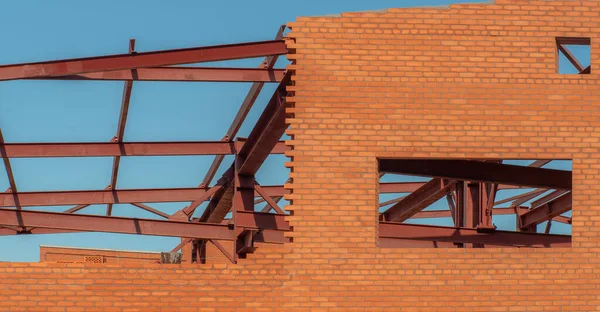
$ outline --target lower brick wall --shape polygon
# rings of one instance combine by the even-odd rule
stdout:
[[[95,261],[100,259],[105,263],[113,264],[118,263],[159,263],[161,258],[160,252],[141,252],[114,250],[68,247],[40,246],[40,262],[75,262],[73,263]]]
[[[103,264],[42,262],[38,263],[0,263],[0,311],[204,311],[254,311],[259,308],[276,310],[289,303],[290,298],[284,297],[284,285],[291,280],[291,276],[285,268],[283,260],[284,246],[280,245],[258,243],[256,253],[248,255],[247,259],[240,259],[238,264],[232,264],[217,250],[209,247],[207,264],[184,264],[178,265],[131,262],[108,262]],[[64,254],[72,249],[62,248],[53,252]]]
[[[364,311],[596,311],[600,305],[598,294],[599,284],[596,254],[587,249],[552,250],[548,249],[527,250],[509,249],[457,250],[405,249],[401,251],[372,249],[360,254],[348,254],[346,259],[325,259],[310,255],[294,260],[286,258],[285,246],[259,246],[265,253],[257,252],[235,265],[223,263],[201,265],[119,264],[0,263],[0,311],[271,311],[275,310],[316,311],[321,310]]]

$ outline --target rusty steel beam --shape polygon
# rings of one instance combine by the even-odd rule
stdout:
[[[224,186],[221,184],[217,184],[211,188],[204,194],[200,197],[194,200],[190,205],[180,211],[184,214],[186,219],[188,219],[192,216],[195,211],[201,204],[212,196],[222,188]]]
[[[255,82],[251,86],[238,111],[224,137],[223,140],[231,142],[235,137],[250,110],[254,104],[264,85],[262,82]],[[214,159],[202,182],[201,182],[200,186],[205,186],[210,184],[221,164],[224,159],[223,155],[217,155]],[[262,64],[258,67],[269,70],[273,68],[278,58],[278,55],[274,55],[266,57]],[[281,25],[276,35],[275,40],[282,40],[286,25]]]
[[[291,229],[288,222],[284,219],[286,215],[257,212],[245,211],[238,211],[236,214],[236,225],[243,228],[261,230],[255,237],[255,241],[259,242],[274,243],[284,243],[290,240],[284,236],[282,233]],[[172,252],[179,250],[184,246],[192,241],[192,238],[186,238],[171,251]],[[226,225],[234,221],[230,219],[224,219],[220,222],[216,223],[217,224]],[[199,222],[203,217],[191,219],[195,223]]]
[[[219,191],[214,194],[199,220],[202,222],[220,223],[225,217],[227,213],[231,210],[233,198],[234,169],[232,165],[218,181],[218,184],[222,184],[223,186]]]
[[[560,43],[559,42],[558,47],[558,48],[569,61],[577,70],[578,72],[582,72],[585,68],[583,66],[571,52],[567,47]]]
[[[124,70],[129,69],[207,62],[286,54],[287,50],[284,40],[253,42],[181,49],[114,55],[31,63],[4,65],[0,67],[0,80],[7,80],[31,78],[65,76],[104,71]]]
[[[537,160],[528,165],[528,167],[533,167],[540,168],[547,164],[551,162],[553,160]]]
[[[128,113],[133,83],[133,81],[129,80],[124,82],[124,87],[122,97],[121,107],[116,136],[111,140],[116,143],[121,144],[123,141]],[[112,190],[116,189],[117,182],[120,163],[120,156],[116,156],[113,160],[113,164],[111,176],[111,180],[108,188]],[[130,39],[129,44],[129,54],[135,53],[135,39]],[[107,206],[106,216],[110,216],[112,213],[113,204],[109,203]],[[130,70],[130,71],[133,76],[136,72],[136,69]]]
[[[427,210],[425,211],[421,211],[416,214],[409,219],[414,219],[435,218],[451,218],[451,210]],[[511,215],[515,213],[514,208],[493,208],[493,215]],[[527,210],[527,207],[521,205],[521,209]]]
[[[280,244],[289,243],[290,239],[287,237],[285,237],[285,231],[273,230],[262,230],[255,234],[253,238],[255,242],[258,242],[274,244]]]
[[[380,209],[382,207],[388,206],[388,205],[396,203],[400,201],[406,197],[407,196],[403,196],[401,197],[400,197],[383,202],[382,201],[379,205]]]
[[[572,189],[572,175],[570,171],[538,168],[486,162],[464,160],[432,159],[428,160],[422,159],[380,159],[379,162],[380,171],[391,173],[452,179],[504,184],[533,187],[561,189]]]
[[[284,218],[288,215],[282,214],[277,214],[258,212],[247,211],[237,210],[236,213],[236,218],[235,222],[237,227],[241,227],[245,229],[261,229],[283,231],[289,231],[290,227],[288,223]]]
[[[549,202],[543,204],[539,206],[534,207],[530,210],[520,215],[520,227],[523,228],[539,224],[552,219],[555,217],[572,209],[572,193],[568,193]]]
[[[260,194],[260,196],[266,200],[269,206],[273,209],[279,214],[285,214],[285,211],[279,207],[277,203],[263,190],[261,186],[256,183],[254,187],[256,192]]]
[[[379,184],[379,193],[408,193],[413,192],[423,186],[427,182],[383,182]]]
[[[567,217],[559,215],[560,216],[555,216],[552,220],[552,221],[567,224],[572,224],[572,219],[569,217]]]
[[[579,72],[579,74],[590,74],[591,72],[591,65],[588,65],[586,68]]]
[[[253,128],[242,148],[238,154],[240,161],[238,174],[243,175],[254,175],[283,135],[287,126],[285,120],[286,116],[285,107],[286,87],[290,80],[291,76],[289,72],[284,78],[277,89]]]
[[[25,192],[16,193],[20,199],[22,206],[49,206],[74,205],[113,204],[136,203],[173,202],[178,202],[193,201],[199,198],[207,192],[208,188],[172,188],[168,189],[118,189],[114,191],[117,196],[113,197],[113,191],[108,190],[59,191]],[[278,196],[282,196],[290,192],[282,186],[262,186],[265,193],[272,197]],[[0,193],[0,207],[15,207],[13,193]],[[260,196],[256,192],[254,196]]]
[[[156,215],[160,216],[166,219],[169,219],[170,215],[156,209],[144,204],[140,203],[131,203],[131,205],[152,213]]]
[[[70,191],[44,192],[26,192],[18,193],[22,206],[49,206],[70,205],[87,204],[91,205],[96,204],[154,202],[173,202],[192,201],[208,191],[204,188],[175,188],[171,189],[139,189],[117,190]],[[14,206],[14,201],[11,194],[0,193],[0,207],[10,207]],[[117,195],[113,197],[113,192]]]
[[[78,205],[69,209],[65,210],[64,213],[74,213],[83,209],[91,205],[87,204],[81,204],[83,205]]]
[[[420,187],[422,187],[427,182],[387,182],[379,184],[379,194],[394,193],[408,193],[416,191]],[[396,203],[402,199],[407,196],[402,196],[397,198],[386,201],[379,204],[379,207],[383,207],[391,204]],[[498,190],[515,189],[520,188],[507,185],[498,185]],[[256,203],[262,202],[264,200],[258,200]],[[500,201],[496,204],[504,203]]]
[[[0,230],[0,236],[15,235],[30,235],[53,234],[61,234],[78,233],[85,232],[87,231],[71,230],[56,229],[42,228],[33,228],[26,230],[19,230],[17,231],[3,227]]]
[[[410,219],[427,218],[435,218],[450,217],[450,210],[431,210],[429,211],[422,211],[417,214]],[[516,207],[508,207],[504,208],[493,208],[493,215],[514,215]],[[567,217],[561,216],[560,215],[554,217],[551,221],[567,224],[571,224],[571,219]],[[529,208],[525,206],[518,207],[519,211],[524,212],[522,213],[528,212]]]
[[[191,141],[189,142],[127,142],[123,143],[115,142],[105,142],[55,143],[0,143],[0,148],[5,149],[7,157],[12,158],[62,157],[105,157],[128,156],[173,156],[196,155],[229,155],[234,154],[236,150],[242,148],[243,142],[237,144],[220,141]],[[274,154],[281,154],[290,149],[283,141],[279,141],[271,152]]]
[[[589,45],[591,44],[591,40],[588,36],[588,38],[584,37],[557,37],[556,40],[557,44],[572,45]]]
[[[209,240],[224,256],[229,259],[231,263],[235,264],[236,262],[236,256],[231,254],[231,253],[224,248],[218,241],[213,240]]]
[[[158,220],[131,218],[88,215],[47,212],[7,209],[0,209],[0,225],[19,226],[68,230],[117,233],[160,236],[189,237],[208,239],[234,240],[234,232],[225,225]]]
[[[521,194],[517,195],[501,200],[494,202],[494,206],[502,204],[509,202],[518,200],[523,199],[527,199],[523,202],[525,202],[533,198],[538,196],[547,191],[548,190],[542,189],[537,189]],[[514,205],[520,205],[522,202]]]
[[[379,185],[379,193],[383,194],[384,193],[409,193],[414,191],[425,184],[427,182],[381,182]],[[516,189],[520,189],[525,187],[501,184],[498,186],[498,190]]]
[[[10,194],[12,194],[13,204],[17,209],[22,210],[22,205],[18,195],[18,191],[14,177],[8,153],[4,145],[4,139],[3,134],[0,128],[0,156],[3,160],[10,188]]]
[[[570,191],[564,190],[556,190],[536,200],[531,203],[531,207],[536,207],[540,206],[561,196]]]
[[[284,75],[286,69],[244,68],[199,67],[149,67],[147,68],[137,68],[133,74],[130,69],[122,70],[95,72],[73,75],[52,77],[28,78],[33,80],[37,79],[50,80],[77,80],[100,81],[165,81],[188,82],[246,82],[267,83],[280,82]]]
[[[271,205],[267,203],[263,208],[261,211],[262,212],[269,212],[274,209]],[[275,196],[277,197],[272,197],[273,201],[277,204],[283,197],[281,196]],[[255,205],[257,204],[255,200]]]
[[[483,233],[479,232],[475,229],[421,225],[403,224],[399,223],[379,222],[379,236],[383,238],[395,238],[417,240],[474,244],[513,246],[526,247],[570,247],[571,243],[571,236],[567,235],[555,235],[502,231],[496,231],[488,233]]]
[[[401,222],[408,219],[423,209],[445,196],[451,189],[455,185],[456,181],[449,181],[441,179],[433,179],[415,191],[411,193],[388,209],[383,214],[384,220]]]
[[[182,238],[182,241],[175,247],[170,251],[171,253],[176,252],[182,249],[182,248],[193,240],[192,238]]]

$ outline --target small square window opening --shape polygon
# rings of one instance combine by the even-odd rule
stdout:
[[[591,59],[590,38],[560,37],[556,38],[557,50],[557,69],[559,74],[591,74]]]

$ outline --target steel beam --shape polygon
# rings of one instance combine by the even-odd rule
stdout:
[[[588,38],[584,37],[557,37],[556,40],[557,44],[572,45],[589,45],[591,44],[591,40],[588,36]]]
[[[0,156],[3,160],[7,176],[9,182],[10,190],[9,190],[13,200],[13,205],[19,210],[23,208],[18,195],[18,191],[14,177],[8,153],[4,145],[4,138],[2,132],[0,128]]]
[[[540,168],[547,164],[551,162],[553,160],[538,160],[534,161],[530,164],[529,163],[528,167],[533,167]]]
[[[52,77],[32,78],[30,79],[59,80],[68,80],[107,81],[159,81],[194,82],[244,82],[267,83],[280,82],[284,75],[286,69],[244,68],[197,67],[150,67],[148,68],[137,68],[135,73],[128,69],[124,70],[109,71],[85,73],[84,74]]]
[[[24,192],[16,193],[20,199],[22,206],[46,206],[79,205],[137,203],[172,202],[180,202],[193,201],[199,198],[207,192],[208,188],[172,188],[168,189],[120,189],[114,190],[115,196],[113,198],[113,191],[109,190],[58,191],[30,192]],[[265,193],[272,197],[278,196],[282,196],[290,192],[282,186],[261,186]],[[0,193],[0,207],[11,207],[15,206],[13,197],[14,193]],[[260,196],[256,192],[254,196]]]
[[[569,61],[577,70],[578,72],[582,72],[585,69],[577,59],[571,52],[567,47],[560,43],[559,42],[558,47],[558,48]]]
[[[286,215],[284,214],[276,214],[259,212],[245,211],[238,210],[236,213],[236,226],[246,229],[257,229],[283,231],[289,231],[290,227],[288,223],[285,219]]]
[[[217,192],[224,186],[220,184],[217,184],[211,188],[204,194],[199,198],[195,199],[189,206],[181,210],[186,217],[186,219],[188,219],[192,216],[195,211],[201,204],[212,196]]]
[[[467,160],[445,160],[439,159],[435,160],[415,159],[379,159],[379,166],[381,172],[442,178],[483,182],[507,184],[532,187],[562,189],[572,189],[572,175],[570,171],[538,168]]]
[[[561,196],[570,191],[564,190],[556,190],[536,200],[531,203],[531,207],[536,207],[540,206]]]
[[[379,185],[379,193],[383,194],[384,193],[409,193],[414,191],[422,186],[427,182],[381,182]],[[498,186],[498,190],[516,189],[525,188],[523,187],[515,186],[511,185],[501,184]]]
[[[24,231],[22,230],[17,231],[10,229],[4,228],[0,228],[0,236],[17,235],[31,235],[54,234],[64,234],[77,233],[86,232],[88,231],[68,230],[60,229],[38,228],[32,228]]]
[[[509,202],[515,202],[510,206],[517,206],[533,198],[538,196],[547,191],[546,189],[537,189],[521,194],[517,195],[501,200],[494,202],[494,206],[502,204]],[[521,199],[525,199],[524,201],[520,201]],[[519,200],[519,202],[515,201]]]
[[[131,218],[75,214],[4,209],[0,209],[0,225],[19,226],[68,230],[118,233],[159,236],[190,237],[207,239],[234,240],[234,232],[227,227],[227,225],[184,222]]]
[[[274,209],[268,202],[263,208],[261,211],[262,212],[269,212]],[[275,203],[276,205],[284,197],[280,196],[275,196],[277,197],[272,197],[272,199]],[[255,200],[255,205],[257,204]]]
[[[269,206],[273,209],[279,214],[285,214],[284,210],[280,208],[276,202],[264,191],[261,186],[257,183],[254,187],[255,191],[260,194],[260,196],[266,200]]]
[[[255,82],[251,86],[238,111],[224,137],[223,140],[231,142],[235,137],[250,110],[253,106],[258,96],[264,85],[262,82]],[[224,158],[222,155],[216,155],[200,186],[205,186],[210,184],[221,164]],[[262,64],[258,67],[269,70],[273,68],[277,61],[278,55],[266,57]],[[286,25],[281,25],[276,35],[275,40],[280,40],[283,38],[283,34],[286,28]]]
[[[436,226],[380,222],[379,227],[379,236],[383,238],[394,238],[446,242],[474,244],[531,247],[570,247],[571,243],[571,236],[565,235],[551,235],[531,233],[525,233],[502,231],[496,231],[488,233],[483,233],[479,232],[475,229],[446,227]]]
[[[551,221],[558,222],[566,224],[572,224],[572,219],[569,217],[562,216],[558,215],[560,216],[555,216]]]
[[[126,156],[173,156],[196,155],[230,155],[235,153],[236,149],[242,148],[243,142],[238,144],[220,141],[199,141],[194,142],[131,142],[121,143],[117,142],[77,143],[0,143],[0,148],[5,148],[7,157],[12,158],[62,157],[103,157]],[[285,145],[283,141],[279,141],[271,152],[274,154],[282,154],[290,148]]]
[[[113,142],[120,144],[123,142],[130,101],[131,93],[132,91],[133,81],[129,80],[125,81],[123,90],[120,114],[117,129],[117,133],[113,140]],[[116,189],[117,182],[120,163],[120,156],[116,156],[113,160],[113,164],[111,177],[111,181],[108,188],[112,190]],[[135,51],[135,39],[130,39],[129,44],[129,54],[133,54]],[[113,204],[108,203],[107,206],[107,214],[109,217],[112,213]],[[136,72],[136,70],[129,70],[133,76]]]
[[[451,210],[427,210],[425,211],[421,211],[414,215],[411,219],[437,218],[451,218]],[[513,208],[493,208],[493,215],[510,215],[515,213]],[[527,210],[527,207],[523,206],[522,205],[521,209]]]
[[[147,205],[140,203],[131,203],[131,205],[152,213],[156,215],[160,216],[166,219],[169,219],[170,215],[158,210],[151,207]]]
[[[554,200],[533,208],[520,216],[521,221],[520,226],[522,228],[526,228],[530,226],[536,225],[552,219],[555,217],[572,209],[572,193],[569,193],[555,199]]]
[[[495,199],[497,188],[497,184],[493,183],[486,183],[480,182],[479,190],[479,212],[478,216],[479,218],[479,222],[476,228],[481,231],[495,231],[496,227],[492,222],[492,212],[493,204]]]
[[[238,154],[240,160],[238,173],[241,175],[254,175],[268,156],[284,133],[287,126],[285,119],[286,115],[285,108],[286,86],[290,81],[291,76],[288,72],[277,89],[253,128],[242,148]]]
[[[108,204],[150,202],[173,202],[192,201],[206,192],[206,188],[176,188],[172,189],[140,189],[118,190],[72,191],[42,192],[28,192],[18,193],[22,206],[57,206],[61,205],[96,204]],[[10,193],[0,193],[0,207],[15,207],[13,197]]]
[[[379,193],[408,193],[413,192],[423,186],[427,182],[383,182],[379,184]]]
[[[219,61],[286,54],[287,50],[284,40],[265,41],[193,48],[145,52],[133,54],[123,54],[42,62],[6,65],[0,66],[0,80],[8,80],[30,78],[65,76],[95,72],[121,70],[140,68]]]
[[[445,196],[451,188],[455,185],[456,181],[450,181],[439,179],[433,179],[415,191],[411,193],[388,209],[383,214],[384,220],[401,222],[408,219],[431,204]]]
[[[234,169],[233,166],[227,170],[219,180],[218,183],[224,185],[221,189],[213,195],[208,205],[199,220],[203,222],[220,223],[231,209],[233,200],[234,185],[233,187],[234,179]]]
[[[400,197],[383,202],[382,201],[379,205],[380,209],[382,207],[388,206],[388,205],[396,203],[400,201],[406,197],[407,196],[402,196]]]

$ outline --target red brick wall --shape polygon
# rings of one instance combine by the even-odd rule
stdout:
[[[105,263],[115,264],[118,263],[156,263],[160,261],[161,257],[160,253],[156,252],[138,252],[114,250],[83,248],[64,247],[44,246],[40,246],[40,262],[85,262],[85,256],[90,257],[101,256]]]
[[[223,263],[193,266],[122,264],[118,265],[0,264],[0,308],[27,311],[76,307],[81,311],[154,311],[196,311],[200,306],[210,311],[307,310],[470,311],[595,311],[600,304],[598,274],[600,203],[600,153],[598,65],[600,58],[600,9],[598,1],[517,1],[497,0],[495,4],[452,6],[448,9],[393,9],[379,13],[350,13],[335,17],[298,18],[293,24],[290,45],[295,72],[289,109],[293,150],[290,154],[293,181],[290,207],[293,243],[262,248],[238,265]],[[573,248],[564,249],[381,249],[377,247],[377,157],[561,158],[573,159]],[[592,74],[579,76],[557,75],[555,36],[586,36],[592,38]]]

